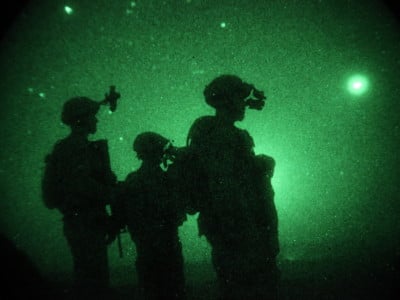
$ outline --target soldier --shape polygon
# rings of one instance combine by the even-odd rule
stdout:
[[[255,89],[253,85],[243,82],[239,77],[232,75],[223,75],[216,78],[205,87],[204,94],[206,103],[215,109],[215,116],[202,116],[193,123],[188,136],[188,146],[194,157],[200,160],[201,171],[195,172],[202,175],[208,184],[208,195],[194,205],[199,212],[198,222],[199,234],[206,237],[212,248],[212,262],[217,275],[221,299],[273,299],[277,297],[277,289],[279,274],[276,259],[279,252],[278,233],[278,221],[274,201],[274,193],[271,183],[275,162],[273,158],[265,155],[255,155],[253,139],[248,132],[235,126],[235,122],[244,120],[246,105],[261,110],[265,98],[262,92]]]
[[[56,208],[63,214],[63,230],[73,258],[74,280],[76,291],[90,296],[92,292],[108,291],[109,283],[109,271],[107,251],[107,246],[114,238],[114,234],[111,230],[110,216],[107,211],[106,207],[110,202],[112,190],[116,182],[116,177],[110,168],[108,149],[106,140],[89,141],[88,136],[95,133],[97,121],[96,114],[99,109],[100,103],[85,97],[76,97],[64,102],[61,119],[63,123],[70,127],[70,135],[60,140],[54,145],[53,150],[46,158],[46,169],[42,184],[42,190],[45,203],[48,208]]]
[[[136,264],[139,285],[143,292],[145,299],[185,299],[185,282],[184,277],[182,248],[178,233],[178,228],[185,219],[186,215],[180,205],[176,204],[170,193],[166,172],[160,166],[170,141],[155,132],[143,132],[136,137],[133,144],[133,149],[142,162],[139,169],[129,174],[121,184],[117,207],[119,212],[119,220],[124,220],[131,237],[136,246],[137,255]]]

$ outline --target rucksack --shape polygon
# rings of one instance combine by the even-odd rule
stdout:
[[[207,198],[208,192],[208,181],[205,172],[204,172],[199,159],[196,154],[187,147],[183,147],[175,157],[172,163],[167,170],[167,177],[171,191],[176,200],[177,203],[180,203],[188,214],[192,215],[200,211],[203,201]]]

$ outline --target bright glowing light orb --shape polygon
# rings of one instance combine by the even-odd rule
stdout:
[[[66,6],[64,8],[65,13],[69,15],[71,15],[73,13],[73,9],[71,8],[72,7]]]
[[[354,75],[350,77],[347,82],[347,89],[351,94],[356,95],[361,95],[365,93],[368,89],[369,85],[368,79],[365,76],[361,75]]]

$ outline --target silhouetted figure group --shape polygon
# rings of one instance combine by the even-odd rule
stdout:
[[[278,299],[279,273],[276,260],[279,251],[277,214],[274,202],[274,192],[271,184],[275,163],[273,157],[254,154],[254,142],[248,132],[235,126],[235,122],[244,120],[246,107],[261,109],[264,105],[265,94],[235,75],[220,75],[205,87],[204,94],[206,103],[215,109],[215,116],[204,116],[194,121],[188,133],[187,144],[183,147],[176,147],[166,138],[155,132],[143,132],[134,139],[133,149],[141,163],[140,167],[128,175],[124,181],[119,182],[111,169],[106,140],[89,141],[88,136],[96,132],[97,115],[100,105],[108,101],[97,102],[84,97],[71,98],[63,106],[62,121],[72,129],[70,135],[56,143],[51,153],[47,156],[45,173],[42,183],[43,197],[47,208],[56,208],[63,214],[64,234],[69,245],[73,259],[76,291],[82,295],[101,292],[106,293],[110,286],[107,253],[107,245],[114,241],[121,229],[127,229],[137,249],[136,267],[138,282],[145,299],[186,299],[183,255],[178,229],[186,220],[186,215],[198,213],[198,228],[200,236],[205,236],[211,247],[212,261],[218,280],[219,299]]]

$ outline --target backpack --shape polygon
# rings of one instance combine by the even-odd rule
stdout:
[[[172,163],[168,166],[167,173],[167,179],[174,198],[176,202],[183,206],[183,208],[188,214],[192,215],[200,211],[202,204],[207,197],[208,193],[208,181],[197,155],[191,151],[189,147],[184,147],[179,150]]]
[[[45,163],[43,175],[41,183],[42,200],[45,206],[49,209],[59,208],[61,201],[62,203],[63,194],[61,191],[61,179],[58,172],[56,162],[52,154],[48,154],[45,159]]]

